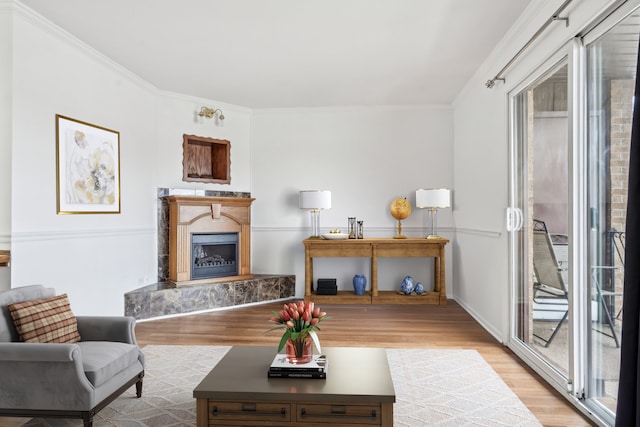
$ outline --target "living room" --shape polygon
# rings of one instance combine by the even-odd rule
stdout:
[[[508,18],[494,46],[459,83],[457,95],[426,103],[387,103],[385,94],[369,88],[371,98],[355,105],[253,106],[240,102],[226,102],[217,97],[170,90],[135,74],[94,45],[77,38],[28,6],[43,7],[43,2],[2,1],[0,8],[0,80],[0,207],[0,249],[11,250],[11,265],[0,269],[0,290],[38,282],[69,294],[75,314],[123,315],[124,293],[158,281],[157,192],[159,188],[248,192],[255,200],[252,207],[252,273],[296,275],[296,296],[304,295],[304,240],[310,233],[310,216],[298,208],[298,191],[308,189],[326,189],[332,192],[332,209],[321,212],[321,229],[346,229],[348,216],[364,220],[365,237],[392,237],[397,223],[389,213],[389,204],[398,197],[407,197],[415,209],[415,189],[449,187],[453,193],[452,207],[438,211],[438,230],[451,243],[446,246],[447,295],[466,309],[498,342],[507,343],[510,337],[509,244],[504,211],[508,204],[508,117],[507,94],[541,62],[618,1],[589,1],[573,3],[567,11],[571,21],[550,27],[509,70],[505,82],[498,81],[492,90],[484,87],[559,6],[561,1],[518,2],[522,12]],[[120,210],[119,214],[57,215],[56,113],[120,132]],[[231,141],[231,181],[228,185],[187,183],[182,180],[182,140],[185,133]],[[385,261],[380,267],[380,281],[390,291],[407,272],[430,285],[431,270],[418,261]],[[319,276],[337,277],[344,287],[353,274],[368,269],[366,262],[350,264],[327,260],[316,267]],[[427,212],[417,208],[402,224],[404,232],[414,238],[425,234],[429,225]],[[324,66],[327,78],[318,92],[330,92],[340,81],[340,65]],[[223,110],[225,122],[196,116],[203,105]],[[234,42],[221,36],[224,44],[211,40],[210,51],[234,49]],[[434,92],[451,76],[430,74]],[[240,91],[236,82],[227,82],[228,92]],[[463,26],[459,30],[472,40],[476,35]],[[281,80],[282,98],[286,98],[287,80]],[[215,81],[216,69],[205,70]],[[163,55],[160,47],[148,55]],[[130,43],[144,43],[143,35]],[[473,29],[480,33],[491,30],[483,27]],[[186,60],[182,66],[198,68]]]
[[[298,207],[298,191],[308,189],[324,189],[332,191],[332,209],[321,212],[321,229],[346,229],[349,215],[363,220],[366,237],[392,237],[397,223],[388,211],[392,199],[407,197],[413,206],[415,190],[422,187],[453,188],[453,108],[444,104],[405,106],[344,106],[309,108],[250,108],[163,90],[145,81],[18,2],[14,2],[2,16],[10,33],[5,39],[7,75],[13,76],[3,82],[11,95],[4,106],[7,120],[5,144],[8,176],[2,189],[9,211],[3,211],[3,234],[10,243],[12,266],[4,271],[3,288],[29,283],[46,283],[71,294],[77,313],[122,314],[124,293],[157,281],[158,274],[157,223],[158,189],[169,188],[249,193],[254,199],[251,210],[252,273],[297,275],[297,294],[302,294],[304,265],[302,240],[310,234],[310,215]],[[120,132],[120,214],[58,215],[56,211],[56,114]],[[227,140],[231,143],[231,179],[228,185],[183,182],[182,147],[184,134]],[[403,224],[404,233],[419,236],[426,232],[428,212],[417,209]],[[438,215],[439,232],[452,239],[454,230],[452,209],[443,209]],[[203,118],[196,115],[203,105],[223,110],[225,121]],[[447,274],[453,279],[453,245],[448,245]],[[401,266],[385,273],[395,277],[407,267]],[[38,267],[24,265],[24,258],[37,262]],[[416,271],[426,283],[429,271]],[[344,266],[342,276],[353,271],[353,266]]]

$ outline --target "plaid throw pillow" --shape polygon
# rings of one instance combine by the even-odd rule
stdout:
[[[21,302],[7,305],[21,340],[25,342],[52,343],[72,343],[80,341],[80,336],[77,329],[77,321],[70,308],[67,294],[64,294],[46,299]]]

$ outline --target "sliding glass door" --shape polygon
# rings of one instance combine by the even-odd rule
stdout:
[[[547,379],[562,387],[568,385],[572,331],[571,302],[570,298],[571,286],[568,265],[571,232],[569,218],[570,196],[570,145],[571,125],[568,100],[569,88],[569,59],[571,54],[569,49],[550,60],[529,83],[518,89],[511,98],[512,108],[512,203],[514,223],[512,237],[513,276],[515,301],[513,323],[513,333],[518,349],[544,372]]]
[[[511,348],[551,384],[566,395],[576,405],[583,407],[603,424],[613,425],[617,400],[621,340],[626,211],[629,153],[640,26],[640,14],[633,6],[625,5],[605,18],[583,37],[573,41],[531,74],[531,78],[510,92],[510,197],[509,218],[512,294]]]
[[[616,408],[621,339],[625,233],[629,155],[640,21],[639,13],[633,13],[621,19],[615,17],[585,38],[587,77],[588,149],[587,154],[588,222],[585,236],[588,242],[589,300],[588,320],[591,327],[589,333],[588,381],[585,385],[585,396],[588,402],[592,402],[596,410],[613,416]]]

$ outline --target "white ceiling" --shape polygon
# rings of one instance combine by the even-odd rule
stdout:
[[[471,76],[532,0],[180,0],[21,0],[29,7],[160,89],[251,108],[312,107],[351,105],[395,105],[450,104]]]

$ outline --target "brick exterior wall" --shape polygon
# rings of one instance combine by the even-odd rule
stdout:
[[[628,180],[630,145],[633,107],[632,102],[634,94],[634,80],[611,80],[611,116],[610,165],[611,193],[610,197],[611,209],[611,227],[619,231],[624,231],[626,222],[626,205],[628,190]]]
[[[625,231],[628,189],[629,160],[632,125],[634,88],[635,83],[633,79],[611,80],[611,123],[610,146],[610,186],[611,228],[620,231]],[[623,259],[622,260],[615,251],[612,255],[614,264],[617,268],[615,279],[615,292],[622,292],[623,286]],[[615,305],[616,312],[611,313],[614,318],[622,305],[622,298],[616,298]],[[623,258],[624,251],[620,250]]]

